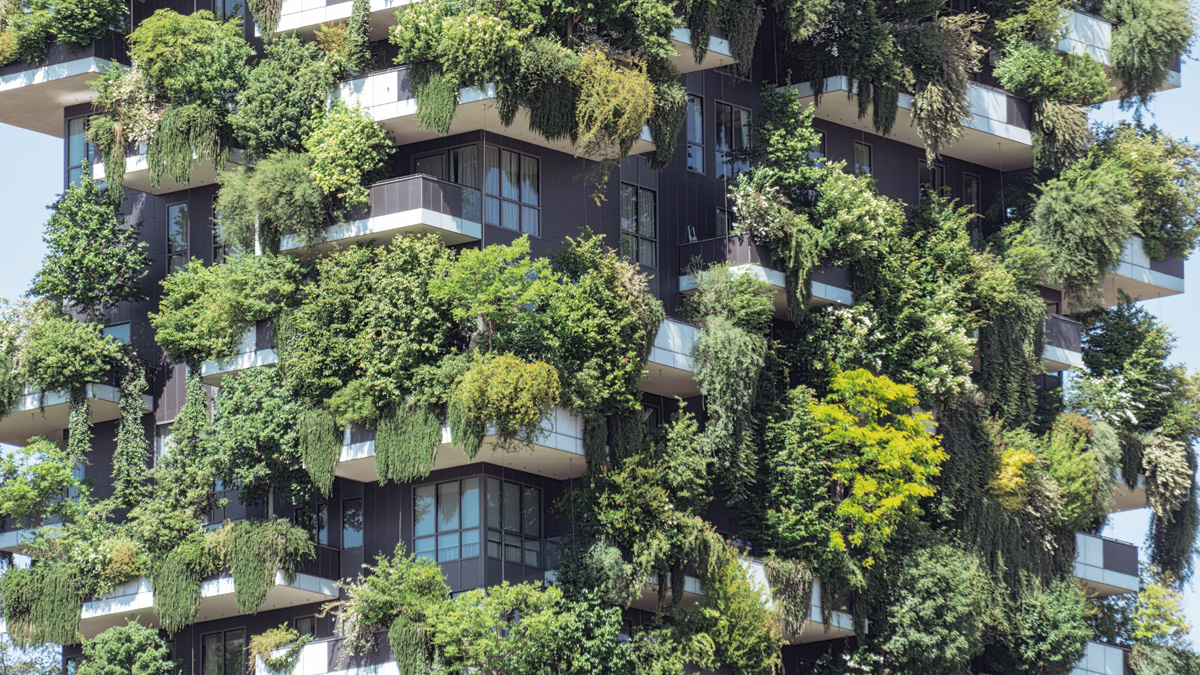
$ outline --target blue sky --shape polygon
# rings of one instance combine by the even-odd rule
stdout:
[[[15,298],[26,291],[44,253],[41,231],[47,216],[46,208],[62,189],[62,168],[63,148],[61,140],[0,124],[0,230],[0,297]],[[1190,371],[1200,368],[1200,286],[1200,252],[1186,263],[1185,275],[1189,291],[1183,295],[1145,302],[1147,308],[1169,325],[1178,339],[1173,360],[1188,364]],[[1172,135],[1200,140],[1200,65],[1193,61],[1183,63],[1183,88],[1160,93],[1151,107],[1154,122]],[[1112,515],[1104,535],[1140,545],[1144,544],[1149,522],[1148,509]],[[1200,596],[1194,582],[1185,595],[1188,617],[1193,627],[1192,642],[1200,646]],[[1115,104],[1107,104],[1093,114],[1093,119],[1110,123],[1124,117]]]

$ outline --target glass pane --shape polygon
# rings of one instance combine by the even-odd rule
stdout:
[[[725,209],[717,208],[716,211],[716,236],[725,236],[728,234],[729,224],[728,213]]]
[[[733,133],[733,107],[727,104],[717,103],[715,107],[716,113],[716,148],[720,151],[725,151],[730,150]]]
[[[480,191],[474,188],[464,187],[462,190],[462,215],[463,219],[475,222],[481,222],[482,197]]]
[[[432,535],[435,531],[435,486],[431,485],[417,487],[414,491],[414,536]]]
[[[501,200],[495,197],[486,197],[486,224],[500,226],[500,210]]]
[[[489,557],[499,559],[501,555],[502,540],[500,531],[488,530],[487,537],[487,553]]]
[[[501,150],[501,196],[507,199],[520,200],[520,185],[519,181],[520,163],[520,155],[511,151]]]
[[[316,543],[323,545],[329,545],[329,530],[328,507],[328,503],[317,504],[316,513],[316,533],[317,531]]]
[[[316,633],[316,620],[314,616],[296,619],[296,630],[301,637],[306,635],[315,637]]]
[[[522,206],[522,232],[534,236],[539,236],[539,210],[528,206]]]
[[[449,172],[449,181],[472,188],[478,188],[478,158],[476,145],[451,150],[449,154],[450,161]]]
[[[71,185],[79,186],[81,184],[82,174],[82,168],[73,168],[68,170],[68,180]]]
[[[740,150],[749,146],[749,111],[744,109],[737,108],[733,109],[734,135],[732,139],[733,149]]]
[[[972,211],[977,211],[977,207],[979,203],[979,178],[967,174],[964,178],[964,201],[966,205],[970,207]]]
[[[702,98],[694,95],[689,95],[688,99],[687,118],[687,139],[690,143],[703,144],[703,111]],[[689,159],[690,157],[690,147],[689,149]],[[702,168],[696,170],[702,171]]]
[[[187,232],[188,222],[188,206],[185,202],[168,206],[168,236],[167,249],[168,253],[186,253],[188,246]]]
[[[639,239],[639,245],[638,262],[643,265],[650,267],[657,267],[657,242],[646,239]]]
[[[417,158],[414,163],[415,172],[421,174],[426,174],[438,179],[445,180],[444,166],[445,162],[444,155],[440,154]]]
[[[361,498],[355,498],[343,502],[342,522],[343,526],[343,539],[342,544],[343,548],[357,548],[363,546],[363,502]]]
[[[68,121],[68,166],[75,167],[81,165],[85,155],[85,118],[75,118]]]
[[[501,480],[489,477],[486,480],[487,496],[486,494],[487,508],[486,524],[488,528],[501,528]]]
[[[462,528],[477,528],[479,524],[480,499],[479,478],[469,478],[462,480],[461,513]]]
[[[535,206],[539,205],[539,179],[540,175],[539,166],[539,161],[537,158],[525,156],[522,160],[521,183],[521,201],[530,205]]]
[[[871,173],[871,150],[870,146],[863,143],[855,143],[855,154],[855,160],[856,170],[860,170],[867,173]]]
[[[460,529],[460,508],[459,485],[458,481],[442,483],[437,486],[438,494],[437,504],[438,508],[438,519],[437,528],[439,532]]]
[[[639,211],[638,218],[638,233],[645,237],[656,238],[656,196],[654,191],[643,189],[639,189],[638,202]]]
[[[417,538],[414,543],[414,552],[416,556],[428,558],[436,560],[435,542],[435,538],[431,536],[429,537]]]
[[[437,538],[437,547],[438,545],[437,559],[439,562],[455,560],[459,559],[459,532],[455,532],[447,534],[440,534]]]
[[[169,275],[182,269],[186,266],[187,262],[186,254],[177,254],[175,255],[171,255],[168,259],[168,267],[167,271]]]
[[[541,568],[541,542],[537,540],[526,539],[524,543],[524,565],[532,567]]]
[[[238,630],[225,632],[224,658],[225,664],[224,675],[238,675],[246,671],[246,662],[244,653],[245,639],[244,631]]]
[[[130,323],[126,322],[105,327],[103,330],[103,335],[113,337],[125,344],[129,344],[131,339],[131,334]]]
[[[502,201],[502,212],[501,225],[505,228],[515,230],[520,230],[520,206],[517,202]]]
[[[479,529],[462,530],[462,545],[461,554],[463,558],[479,557]]]
[[[222,658],[223,636],[220,634],[203,635],[202,642],[202,670],[204,675],[222,675]]]
[[[516,532],[520,532],[521,521],[520,498],[521,489],[519,485],[513,483],[503,482],[503,526],[505,530]]]
[[[637,232],[637,190],[635,186],[625,184],[621,184],[621,229],[625,231]]]
[[[504,558],[505,562],[522,563],[522,541],[521,537],[511,534],[504,534],[504,542],[505,554]]]
[[[541,537],[541,512],[540,489],[533,487],[524,487],[522,505],[523,517],[522,530],[525,535],[535,537]]]
[[[486,190],[487,194],[500,195],[500,151],[497,147],[488,146],[485,150],[485,157],[487,166],[486,177]]]
[[[622,233],[620,243],[620,252],[623,257],[632,261],[636,262],[637,248],[637,238],[632,235]]]
[[[692,171],[702,173],[704,172],[703,155],[703,149],[701,146],[689,144],[687,147],[687,168]]]

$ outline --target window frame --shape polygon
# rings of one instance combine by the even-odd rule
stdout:
[[[300,629],[300,621],[312,621],[312,634],[313,639],[317,639],[318,629],[317,615],[307,615],[293,618],[292,623],[293,629],[302,637],[307,634]]]
[[[316,501],[296,507],[293,517],[294,522],[306,531],[315,545],[328,547],[330,530],[329,515],[329,501]],[[314,514],[317,519],[315,531],[311,526],[315,523],[309,522],[310,514]],[[321,523],[322,511],[324,517]]]
[[[364,548],[365,536],[365,520],[363,516],[364,502],[363,497],[348,497],[341,500],[341,526],[342,524],[341,544],[343,550],[356,550]],[[353,546],[347,545],[347,504],[353,502],[358,502],[359,517],[358,544]]]
[[[169,275],[187,265],[190,253],[190,222],[191,218],[190,207],[188,200],[166,204],[166,218],[167,234],[165,243],[166,253],[166,273]],[[183,248],[179,250],[172,250],[171,230],[177,217],[172,217],[172,208],[183,206],[184,221],[183,226]],[[176,266],[178,260],[183,261]]]
[[[943,189],[947,187],[946,174],[946,167],[944,162],[935,162],[931,166],[922,158],[917,160],[917,172],[918,194],[919,198],[923,200],[926,192],[928,192],[927,186],[931,189],[934,194],[941,194]],[[931,180],[924,182],[921,180],[927,172]]]
[[[453,479],[428,482],[413,486],[412,493],[413,524],[412,549],[415,556],[429,558],[440,564],[480,558],[482,553],[482,538],[481,525],[484,483],[482,475],[472,475]],[[440,486],[457,484],[458,505],[457,526],[442,529],[439,517],[442,491]],[[433,494],[433,509],[430,514],[433,529],[431,534],[417,534],[418,512],[417,500],[422,497],[417,492],[432,488]],[[476,483],[475,525],[468,525],[464,521],[464,514],[468,513],[464,505],[464,483],[473,479]],[[457,535],[457,556],[443,559],[441,555],[443,548],[439,543],[442,536]],[[420,549],[417,542],[432,541],[433,549]],[[475,545],[475,553],[464,556],[467,546]],[[470,543],[464,533],[475,532],[475,541]],[[427,554],[425,550],[432,550],[432,555]]]
[[[658,269],[658,257],[660,237],[659,208],[658,191],[635,184],[622,182],[619,187],[620,211],[619,237],[620,251],[621,255],[631,262],[652,269]],[[647,193],[653,196],[654,202],[653,208],[654,232],[652,236],[642,234],[643,225],[642,220],[643,212],[642,205],[643,193]],[[625,189],[633,189],[635,198],[633,202],[636,222],[633,230],[626,228],[624,215]],[[643,241],[653,244],[654,260],[649,263],[643,261],[641,253]],[[631,238],[633,246],[628,252],[626,246],[627,238]],[[630,250],[637,255],[629,255]]]
[[[743,161],[733,162],[727,159],[726,154],[746,149],[750,143],[750,134],[752,115],[752,110],[728,101],[714,99],[714,163],[717,173],[717,177],[727,182],[733,180],[736,176],[749,170],[749,164]],[[744,113],[743,130],[743,148],[731,147],[722,151],[721,144],[720,121],[721,117],[720,110],[721,106],[729,107],[731,118],[736,110]],[[731,129],[731,139],[737,130]]]
[[[247,661],[248,639],[245,627],[238,627],[201,634],[199,643],[200,659],[200,666],[199,671],[200,675],[207,675],[207,656],[205,640],[212,636],[221,636],[220,644],[221,648],[221,675],[244,675],[248,669],[246,665]],[[242,654],[234,661],[242,667],[240,672],[236,671],[232,673],[226,671],[226,667],[229,663],[229,659],[226,653],[226,647],[230,640],[229,633],[241,633],[242,646],[241,648]]]
[[[701,175],[706,175],[705,157],[705,133],[706,127],[704,123],[704,97],[694,93],[687,93],[688,104],[685,122],[685,134],[686,146],[685,161],[686,167],[689,172]],[[693,107],[692,108],[693,99],[697,104],[698,119],[694,124],[692,115]],[[696,151],[696,157],[699,163],[698,169],[693,166],[693,147]],[[699,140],[692,140],[693,131],[698,131]]]
[[[539,486],[487,474],[483,481],[484,516],[482,522],[484,544],[482,551],[488,559],[535,569],[546,569],[545,500],[545,490]],[[517,517],[520,521],[518,530],[509,529],[505,521],[510,512],[505,509],[506,485],[516,488],[519,503],[516,510]],[[525,517],[527,513],[526,499],[530,491],[537,491],[537,535],[526,532],[527,523]],[[493,527],[492,518],[493,512],[491,499],[493,482],[498,485],[496,509],[497,525]],[[509,560],[509,548],[516,548],[519,560]],[[530,552],[537,557],[536,565],[528,563]]]
[[[90,126],[90,120],[94,115],[90,114],[68,118],[65,123],[65,145],[64,150],[65,158],[64,189],[76,183],[72,178],[72,171],[79,170],[82,177],[82,160],[87,160],[90,172],[95,165],[98,152],[94,144],[87,140],[87,132]],[[71,124],[77,121],[81,121],[83,127],[82,134],[82,155],[78,163],[74,163],[71,154]]]
[[[854,169],[855,173],[862,172],[872,176],[873,168],[873,148],[872,144],[861,140],[855,140],[853,147],[853,155]],[[865,148],[868,164],[864,165],[859,163],[859,155],[858,150],[859,146]],[[862,170],[865,165],[865,171]]]
[[[484,149],[482,165],[484,174],[482,191],[483,195],[483,224],[489,225],[538,238],[542,237],[542,223],[541,212],[544,202],[541,178],[543,173],[540,156],[532,155],[499,145],[489,143],[483,145]],[[505,196],[504,166],[506,157],[505,153],[509,153],[517,158],[516,198]],[[535,162],[537,174],[536,183],[533,187],[535,202],[526,201],[525,188],[525,174],[528,161]],[[514,206],[517,214],[517,228],[512,228],[504,224],[505,203]],[[496,192],[492,191],[489,175],[491,172],[490,153],[496,151],[497,167]],[[527,220],[531,215],[533,222],[531,226]],[[493,203],[495,207],[495,217],[493,220]]]

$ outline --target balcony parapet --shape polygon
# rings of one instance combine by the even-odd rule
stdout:
[[[1127,650],[1117,646],[1093,641],[1086,644],[1084,656],[1072,670],[1070,675],[1133,675],[1127,663]]]
[[[1092,534],[1076,533],[1076,555],[1074,563],[1074,574],[1084,587],[1098,596],[1106,596],[1134,592],[1140,590],[1140,580],[1138,572],[1138,546]]]
[[[157,185],[152,185],[146,145],[141,143],[134,153],[125,157],[124,187],[155,195],[161,195],[192,188],[215,184],[219,173],[214,167],[212,160],[194,154],[188,182],[184,184],[177,183],[169,175],[164,174]],[[239,149],[233,149],[222,170],[227,170],[246,163],[245,153]],[[105,162],[100,162],[93,167],[93,177],[102,182],[107,175]]]
[[[204,361],[201,367],[201,378],[205,384],[220,386],[226,376],[254,367],[274,365],[278,363],[278,356],[274,348],[274,337],[273,322],[269,320],[261,320],[244,332],[240,340],[237,353],[227,359],[216,361]]]

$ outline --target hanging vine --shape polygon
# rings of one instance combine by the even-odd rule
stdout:
[[[168,106],[162,114],[157,130],[148,145],[147,160],[151,185],[158,186],[164,174],[180,185],[188,185],[194,158],[211,160],[214,171],[221,172],[231,154],[225,124],[218,112],[207,106],[198,104]]]
[[[42,561],[25,568],[10,567],[0,578],[0,601],[7,632],[15,645],[24,648],[50,643],[73,644],[78,642],[80,617],[87,592],[74,566],[60,561]]]
[[[131,507],[146,496],[146,472],[148,460],[148,445],[145,428],[142,422],[143,416],[142,397],[148,386],[144,367],[136,356],[126,358],[121,379],[119,408],[120,412],[117,435],[117,441],[113,456],[113,473],[114,495],[117,501],[126,508]]]
[[[70,392],[69,415],[68,419],[67,448],[68,456],[77,461],[82,462],[91,448],[92,434],[89,416],[88,385],[81,385],[73,388]]]
[[[212,544],[220,535],[205,535],[196,533],[189,536],[170,552],[151,572],[150,579],[155,597],[154,612],[163,628],[170,635],[193,623],[199,614],[202,579],[218,572],[223,564],[219,549]]]
[[[242,613],[256,614],[265,600],[268,592],[275,585],[277,574],[281,573],[286,583],[293,583],[302,563],[315,558],[316,552],[310,537],[304,529],[283,519],[273,519],[265,521],[242,521],[236,524],[229,533],[228,546],[229,565],[235,586],[235,600]]]
[[[442,439],[443,419],[440,406],[413,404],[400,404],[383,417],[376,432],[375,445],[375,461],[380,483],[385,484],[389,481],[405,483],[424,478],[433,468],[438,448]]]
[[[331,414],[324,407],[312,407],[301,414],[299,421],[299,446],[304,465],[313,483],[325,497],[330,495],[343,444],[343,435]]]

